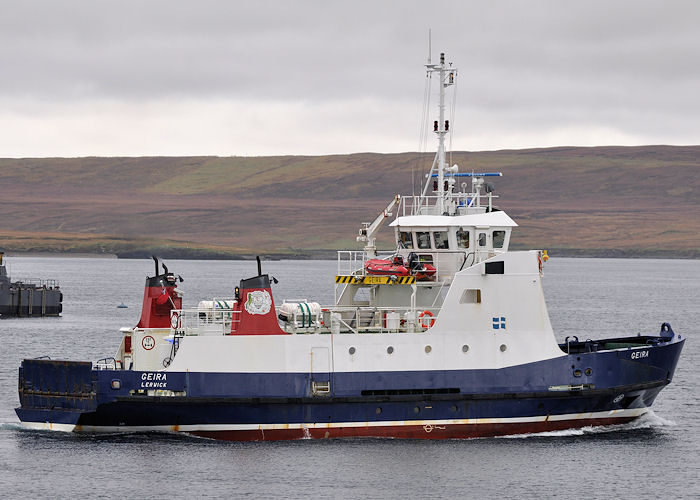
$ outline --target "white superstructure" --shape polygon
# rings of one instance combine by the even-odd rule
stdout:
[[[144,370],[224,372],[235,366],[238,371],[292,372],[312,370],[326,373],[336,371],[476,369],[510,366],[563,355],[554,338],[541,289],[542,252],[507,252],[512,229],[518,225],[495,205],[494,186],[485,180],[501,173],[459,172],[458,165],[446,166],[445,140],[450,124],[444,119],[445,90],[455,83],[456,70],[447,66],[441,53],[440,64],[428,64],[428,75],[437,75],[440,90],[439,119],[433,123],[439,146],[420,196],[395,196],[374,222],[364,224],[357,239],[365,244],[363,251],[339,251],[335,304],[324,306],[314,302],[284,302],[276,310],[281,328],[288,336],[263,336],[231,335],[243,314],[234,297],[200,302],[196,310],[173,310],[170,330],[148,331],[136,328],[127,333],[133,352],[125,358],[124,341],[116,357],[118,365]],[[375,237],[382,224],[391,216],[396,248],[386,259],[377,259]],[[368,270],[367,263],[373,260],[390,268],[383,275]]]

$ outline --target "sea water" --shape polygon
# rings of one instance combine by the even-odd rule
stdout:
[[[92,360],[113,356],[121,339],[118,327],[135,325],[139,317],[145,277],[154,273],[152,260],[18,257],[9,259],[13,278],[58,278],[64,293],[64,311],[60,318],[0,319],[0,497],[183,498],[217,497],[284,498],[632,498],[679,498],[700,496],[700,406],[698,399],[700,352],[700,260],[551,259],[545,266],[544,288],[552,324],[559,340],[575,334],[579,339],[657,333],[662,322],[667,322],[687,340],[672,384],[659,393],[653,413],[627,425],[485,439],[433,441],[376,439],[306,440],[288,442],[230,443],[170,434],[82,435],[22,430],[16,417],[18,368],[22,358],[49,355],[54,359]],[[200,299],[231,296],[238,280],[257,274],[254,261],[166,261],[170,271],[183,276],[184,307],[194,307]],[[333,301],[333,278],[338,267],[335,261],[263,261],[263,271],[280,280],[273,288],[276,299],[304,299],[327,303]],[[129,308],[117,309],[122,302]]]

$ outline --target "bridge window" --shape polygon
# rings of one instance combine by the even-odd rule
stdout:
[[[430,232],[416,232],[417,243],[418,249],[431,249],[430,236]]]
[[[470,233],[467,229],[466,231],[461,228],[456,231],[457,242],[458,248],[469,248],[470,244]]]
[[[402,248],[409,249],[413,249],[413,240],[412,233],[410,232],[402,232],[404,231],[400,232],[400,241]]]
[[[478,239],[478,243],[480,247],[485,247],[486,245],[487,238],[486,233],[479,233]]]
[[[505,231],[503,230],[495,230],[497,231],[493,231],[493,247],[496,248],[503,248],[505,237]]]
[[[436,249],[449,249],[448,237],[448,233],[445,231],[434,231],[433,234],[435,246]]]

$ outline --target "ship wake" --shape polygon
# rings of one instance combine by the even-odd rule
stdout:
[[[677,425],[674,421],[666,419],[655,414],[652,410],[633,421],[622,424],[602,426],[588,426],[579,428],[553,431],[547,431],[538,433],[516,434],[496,437],[499,439],[520,439],[544,437],[562,437],[592,435],[624,431],[644,429],[654,429],[666,427],[673,427]]]

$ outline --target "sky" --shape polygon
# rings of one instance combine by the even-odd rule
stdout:
[[[420,140],[430,29],[434,62],[442,51],[458,71],[456,86],[450,90],[451,150],[468,151],[560,146],[630,145],[659,144],[700,145],[700,1],[570,1],[564,0],[354,1],[146,1],[0,0],[0,157],[165,156],[200,155],[238,156],[343,154],[361,152],[387,153],[435,149],[432,136],[426,146]],[[437,119],[437,107],[433,102],[427,119]]]

